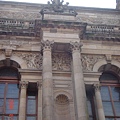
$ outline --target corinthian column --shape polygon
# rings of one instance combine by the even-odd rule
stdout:
[[[20,99],[19,112],[19,120],[25,120],[26,118],[26,94],[28,82],[22,81],[21,80],[19,85],[21,89],[20,95]]]
[[[76,103],[76,104],[77,120],[86,120],[88,119],[86,99],[85,84],[84,86],[83,74],[81,60],[81,54],[80,52],[82,44],[77,42],[72,42],[70,43],[72,52],[73,64],[73,72],[75,89]]]
[[[101,96],[100,91],[100,85],[99,84],[95,84],[94,86],[95,90],[95,95],[97,107],[98,114],[99,120],[105,120],[105,117],[103,108]]]
[[[52,66],[51,53],[51,49],[53,42],[51,42],[48,40],[42,42],[43,48],[43,77],[42,90],[43,94],[42,92],[43,98],[43,120],[53,120],[53,86],[52,71]]]

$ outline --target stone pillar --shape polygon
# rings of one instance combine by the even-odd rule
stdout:
[[[94,86],[95,90],[95,95],[97,107],[98,115],[99,120],[105,120],[105,117],[103,108],[101,96],[100,91],[100,85],[99,84],[95,84]]]
[[[75,90],[76,106],[76,114],[77,120],[87,120],[88,118],[87,106],[86,97],[85,86],[83,78],[82,64],[81,61],[81,54],[80,52],[82,44],[79,42],[80,43],[76,42],[72,42],[70,43],[72,52],[73,64],[73,74],[74,80]]]
[[[19,112],[19,120],[26,120],[26,94],[27,90],[28,82],[24,81],[20,81],[19,85],[21,89],[20,95],[20,99]]]
[[[43,102],[43,120],[53,120],[53,86],[52,71],[52,66],[51,53],[51,49],[53,42],[51,42],[48,40],[42,42],[43,48],[43,74],[42,72],[43,78],[42,88]]]
[[[38,90],[38,117],[37,115],[38,119],[36,120],[42,120],[42,86],[40,82],[38,80],[37,84]]]

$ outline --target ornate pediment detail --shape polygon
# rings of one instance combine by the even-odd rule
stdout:
[[[46,14],[54,14],[63,15],[76,16],[77,14],[77,12],[75,10],[71,9],[68,7],[69,3],[67,1],[66,4],[62,4],[65,2],[62,0],[63,1],[57,0],[52,0],[50,1],[52,2],[48,1],[48,6],[43,8],[40,12],[43,17],[45,13]]]

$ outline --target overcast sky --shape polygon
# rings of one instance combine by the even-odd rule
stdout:
[[[69,2],[69,5],[72,6],[81,6],[92,7],[107,8],[115,8],[116,6],[116,0],[64,0],[65,2]],[[16,1],[23,2],[40,3],[46,4],[48,2],[46,1],[50,1],[52,0],[1,0],[4,1]]]

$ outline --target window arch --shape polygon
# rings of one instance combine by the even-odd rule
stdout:
[[[101,76],[100,75],[101,91],[101,95],[103,106],[104,111],[106,120],[120,120],[120,113],[119,115],[120,111],[120,90],[119,77],[118,73],[119,75],[119,68],[117,66],[113,66],[115,65],[108,67],[110,68],[106,70],[106,66],[105,65],[103,66],[98,70],[101,70],[103,72]]]
[[[20,77],[19,73],[17,69],[16,67],[15,69],[15,65],[19,66],[17,65],[19,64],[15,64],[17,63],[12,61],[11,60],[10,65],[6,66],[3,66],[6,61],[1,61],[0,64],[1,65],[0,70],[0,120],[7,120],[12,119],[17,120],[18,118],[18,114],[19,98],[19,89],[18,85]],[[2,62],[3,64],[1,64]]]

